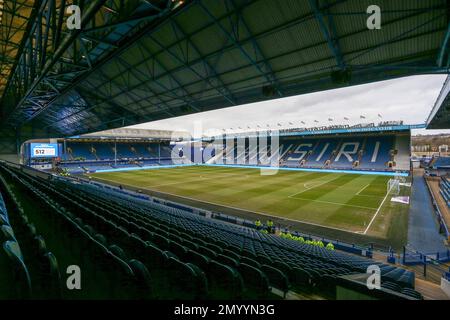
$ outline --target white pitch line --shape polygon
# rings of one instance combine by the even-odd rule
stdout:
[[[365,209],[374,210],[378,210],[375,208],[367,207],[363,206],[353,205],[349,204],[341,203],[334,202],[321,200],[312,199],[304,198],[292,197],[290,198],[301,200],[305,200],[315,202],[331,204],[335,205],[352,207]]]
[[[195,176],[191,177],[188,179],[184,181],[178,181],[159,184],[153,185],[148,185],[145,187],[150,188],[154,188],[167,186],[174,185],[181,185],[197,181],[199,178],[203,181],[212,180],[217,178],[215,177],[205,177],[201,175],[199,177],[197,172],[196,174],[195,172]],[[250,176],[244,175],[228,173],[217,173],[216,175],[234,176],[246,179]],[[100,177],[95,176],[97,179],[105,181],[120,183],[120,182],[103,178],[98,178]],[[206,175],[208,174],[204,172],[205,176]],[[140,187],[144,189],[146,188],[142,187]]]
[[[305,183],[304,186],[306,189],[296,193],[292,194],[287,197],[291,198],[294,197],[299,194],[303,193],[307,191],[318,187],[335,180],[341,177],[339,176],[338,176],[334,178],[323,182],[308,188]]]
[[[356,195],[360,195],[360,193],[366,189],[370,184],[371,183],[369,183],[356,193]]]
[[[365,230],[363,234],[365,235],[369,229],[371,225],[375,219],[381,209],[381,208],[388,197],[390,193],[390,189],[386,194],[384,198],[374,215],[369,223],[369,224]]]
[[[274,215],[264,212],[227,205],[219,202],[214,202],[203,200],[196,198],[185,196],[173,193],[155,190],[151,189],[148,187],[144,187],[140,188],[136,186],[125,184],[121,184],[125,187],[129,187],[131,191],[132,189],[141,189],[162,194],[170,195],[176,197],[190,200],[203,203],[208,204],[224,207],[240,211],[243,211],[261,215],[286,221],[298,222],[301,223],[308,224],[325,228],[337,230],[350,233],[357,233],[361,235],[362,231],[354,231],[346,229],[331,226],[323,225],[316,223],[308,221],[296,219],[286,218],[288,217]],[[106,181],[112,183],[118,183],[117,181],[101,178],[95,177],[95,179]]]
[[[189,197],[167,192],[163,192],[146,188],[141,188],[150,191],[155,191],[160,193],[169,195],[194,201],[228,208],[240,211],[243,211],[257,214],[269,217],[287,221],[298,222],[308,224],[325,228],[337,230],[346,232],[351,233],[362,233],[362,231],[353,231],[336,227],[329,226],[302,220],[288,218],[283,216],[279,216],[266,213],[260,211],[256,211],[248,209],[231,206],[218,202],[212,202],[195,198]],[[134,188],[136,187],[130,186]]]
[[[160,184],[152,186],[145,186],[148,187],[157,187],[173,185],[180,184],[183,182],[178,181],[176,182],[172,182]],[[124,183],[119,182],[121,181],[107,179],[98,177],[99,176],[95,176],[95,179],[102,180],[102,181],[106,181],[115,183],[122,184]],[[134,187],[139,188],[145,188],[137,185]],[[200,177],[198,178],[202,179],[204,178]]]
[[[187,179],[183,181],[178,181],[166,183],[159,184],[146,186],[146,187],[153,188],[167,186],[171,185],[184,184],[195,182],[199,179],[203,180],[201,181],[210,180],[211,178],[210,176],[209,178],[202,176],[204,175],[198,175],[198,173],[196,173],[195,176],[192,176]]]

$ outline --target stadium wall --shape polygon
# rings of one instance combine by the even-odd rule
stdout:
[[[152,169],[171,168],[182,167],[196,165],[194,164],[179,164],[177,165],[163,165],[153,166],[133,167],[125,168],[109,169],[105,169],[95,170],[96,173],[117,172],[124,171],[149,170]]]
[[[107,169],[95,170],[96,173],[116,172],[125,171],[133,171],[154,169],[167,168],[172,168],[190,166],[215,166],[222,167],[243,168],[260,169],[271,170],[294,171],[318,172],[335,173],[358,174],[374,175],[397,176],[407,176],[410,174],[403,172],[397,172],[375,171],[344,170],[322,169],[291,168],[281,167],[271,167],[255,166],[243,165],[209,164],[179,164],[177,165],[167,165],[153,166],[133,167],[127,168]]]
[[[326,169],[320,169],[298,168],[276,167],[250,166],[248,165],[239,165],[205,164],[195,164],[201,166],[217,166],[222,167],[245,168],[261,169],[272,170],[295,171],[317,172],[334,173],[358,174],[374,175],[397,176],[409,176],[409,174],[404,172],[397,172],[375,171],[353,170]]]
[[[20,163],[20,157],[16,154],[0,154],[0,160],[2,160],[18,164]]]

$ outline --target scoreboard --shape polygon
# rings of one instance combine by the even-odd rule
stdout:
[[[30,149],[31,157],[32,158],[53,158],[58,157],[58,144],[49,144],[35,143],[31,143]]]

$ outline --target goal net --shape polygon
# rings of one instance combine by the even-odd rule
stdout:
[[[403,176],[399,176],[398,175],[394,176],[394,179],[399,181],[399,183],[405,183],[407,182],[407,178]]]
[[[387,188],[387,193],[392,193],[398,195],[400,192],[400,179],[391,179],[388,181]]]

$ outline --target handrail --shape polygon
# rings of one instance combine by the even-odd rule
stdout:
[[[410,250],[412,254],[415,254],[420,255],[421,259],[420,260],[422,261],[417,261],[419,265],[420,264],[425,266],[429,266],[431,265],[439,271],[441,272],[442,276],[443,277],[447,277],[446,276],[450,271],[450,267],[444,264],[440,261],[432,257],[433,253],[428,254],[424,253],[422,253],[414,248],[410,246],[405,246],[404,249],[405,251],[404,260],[406,255],[406,250]]]

